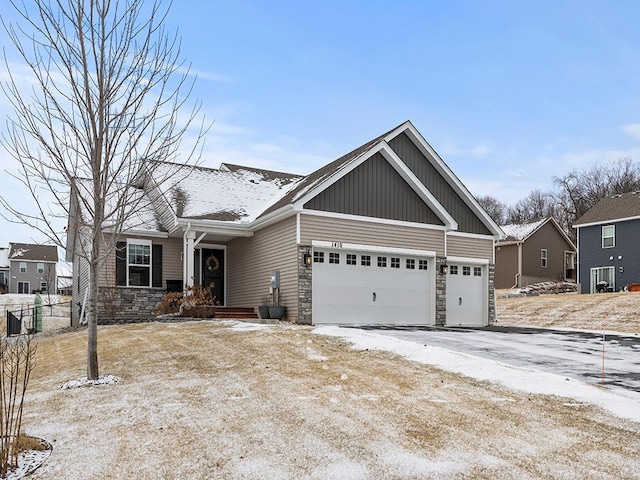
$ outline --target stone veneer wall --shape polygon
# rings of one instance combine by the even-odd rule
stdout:
[[[307,266],[303,264],[304,253],[310,252],[310,246],[304,246],[300,245],[298,248],[298,314],[297,323],[304,324],[312,324],[312,266]]]
[[[98,323],[103,324],[135,322],[151,319],[156,316],[154,312],[157,307],[166,293],[166,289],[152,288],[142,288],[138,287],[134,288],[124,287],[100,287],[100,293]]]
[[[446,275],[440,273],[440,265],[446,259],[443,257],[436,257],[435,267],[436,269],[436,312],[435,317],[436,315],[435,323],[442,326],[446,324]]]
[[[488,309],[488,323],[491,324],[497,321],[496,315],[495,292],[494,278],[495,276],[495,264],[489,264],[488,269],[488,292],[489,296]]]

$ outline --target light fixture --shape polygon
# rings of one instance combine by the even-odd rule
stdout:
[[[307,247],[306,251],[303,256],[303,265],[308,266],[310,266],[312,263],[312,256],[310,253],[310,249],[311,248]]]
[[[446,260],[447,259],[443,259],[439,267],[440,269],[440,273],[444,275],[446,275],[448,272],[448,266]]]

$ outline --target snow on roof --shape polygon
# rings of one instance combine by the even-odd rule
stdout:
[[[500,227],[504,232],[508,240],[524,240],[543,224],[547,220],[546,218],[534,222],[519,224],[511,224],[505,225]]]
[[[302,177],[288,174],[235,166],[231,169],[224,165],[221,169],[188,166],[157,162],[151,169],[152,177],[173,208],[176,215],[180,218],[205,219],[234,222],[251,221],[258,217],[264,210],[290,191]]]

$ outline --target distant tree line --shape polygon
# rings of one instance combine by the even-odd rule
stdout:
[[[575,241],[575,231],[572,227],[573,223],[605,196],[630,192],[640,190],[640,165],[627,156],[612,162],[596,165],[584,170],[574,170],[560,177],[553,176],[554,189],[548,193],[535,189],[524,198],[509,206],[490,195],[482,196],[477,199],[494,221],[500,225],[525,223],[548,217],[554,217],[573,241]]]

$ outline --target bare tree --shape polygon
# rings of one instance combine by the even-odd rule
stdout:
[[[506,219],[507,223],[525,223],[556,215],[556,211],[555,198],[549,193],[545,193],[539,190],[533,190],[523,199],[510,206],[507,210]]]
[[[15,111],[2,138],[3,147],[21,164],[16,177],[29,191],[34,201],[35,213],[26,213],[22,206],[13,206],[8,199],[2,199],[2,206],[19,221],[37,228],[58,246],[64,246],[64,233],[57,230],[53,217],[70,218],[67,234],[77,236],[73,252],[88,263],[90,274],[88,330],[87,378],[98,379],[97,332],[97,303],[99,296],[98,274],[106,258],[113,253],[117,237],[140,209],[145,196],[132,194],[140,168],[152,168],[145,160],[170,161],[181,151],[181,139],[194,122],[200,106],[196,103],[185,117],[178,117],[189,97],[193,85],[179,58],[180,44],[175,34],[169,35],[163,26],[168,11],[159,0],[34,0],[30,2],[9,0],[20,18],[18,24],[2,23],[35,83],[28,92],[4,54],[10,80],[2,87]],[[206,129],[199,127],[193,147],[187,150],[182,163],[187,163],[197,156]],[[50,203],[42,200],[44,191],[54,199]]]
[[[494,197],[490,195],[481,196],[476,198],[478,202],[492,219],[495,222],[499,225],[504,224],[506,216],[507,205]]]

